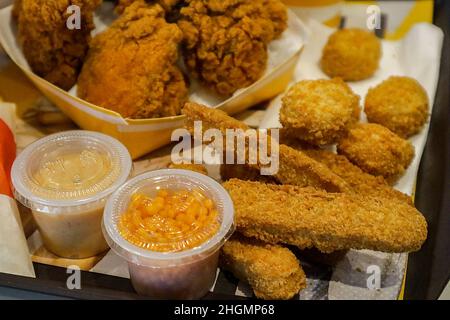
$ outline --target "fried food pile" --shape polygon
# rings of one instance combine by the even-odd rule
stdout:
[[[183,49],[186,65],[190,72],[198,78],[208,87],[213,89],[222,96],[230,96],[237,90],[248,86],[258,80],[263,74],[266,68],[268,56],[267,45],[273,40],[280,36],[287,26],[287,14],[285,6],[278,0],[186,0],[187,6],[181,9],[181,17],[178,24],[184,34]]]
[[[267,67],[269,43],[280,36],[287,27],[287,10],[280,0],[117,0],[115,10],[120,16],[105,31],[91,39],[91,32],[94,28],[93,12],[103,0],[16,0],[12,14],[18,22],[20,40],[25,56],[34,72],[64,90],[69,90],[78,82],[78,96],[91,103],[117,112],[126,118],[139,119],[178,116],[182,106],[188,98],[189,76],[198,78],[203,85],[223,97],[229,97],[238,90],[249,86],[262,77]],[[81,30],[69,30],[65,24],[71,15],[66,11],[71,4],[81,7]]]
[[[367,249],[388,252],[411,252],[419,250],[427,237],[427,223],[424,217],[414,206],[410,198],[390,186],[382,176],[373,176],[352,163],[345,157],[293,138],[282,131],[279,149],[280,171],[273,176],[261,176],[259,170],[263,164],[246,163],[242,165],[221,165],[223,185],[231,195],[235,206],[235,220],[238,231],[222,250],[221,259],[222,267],[229,270],[237,277],[248,282],[259,299],[290,299],[305,287],[305,276],[298,258],[291,249],[295,247],[305,252],[300,257],[312,257],[322,263],[334,263],[350,249]],[[248,126],[219,110],[215,110],[193,103],[187,103],[182,111],[188,118],[186,126],[191,131],[194,121],[202,121],[204,129],[217,128],[225,135],[227,129],[247,130]],[[246,154],[253,147],[246,142]]]
[[[91,32],[94,28],[93,19],[93,12],[102,0],[16,0],[13,12],[13,16],[18,20],[18,36],[24,55],[33,71],[51,83],[68,91],[76,82],[84,60],[89,48],[89,42],[91,38]],[[69,29],[66,24],[71,14],[66,11],[72,4],[80,7],[80,29]]]
[[[95,37],[92,41],[90,50],[78,81],[78,96],[94,104],[116,111],[124,117],[137,119],[144,118],[162,117],[178,115],[187,98],[188,90],[183,74],[176,64],[179,57],[178,52],[178,46],[182,39],[182,33],[176,25],[167,23],[164,18],[164,11],[160,5],[149,6],[143,1],[136,1],[127,7],[121,16],[105,31]]]

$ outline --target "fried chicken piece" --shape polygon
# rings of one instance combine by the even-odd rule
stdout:
[[[379,66],[379,62],[382,55],[381,41],[376,37],[374,33],[361,29],[353,28],[338,30],[329,37],[328,41],[323,50],[321,61],[322,70],[330,77],[339,77],[346,81],[356,81],[369,78],[375,73]]]
[[[146,2],[152,4],[156,3],[162,6],[165,11],[168,12],[172,10],[180,1],[181,0],[146,0]],[[125,8],[129,6],[133,3],[137,1],[142,1],[140,0],[118,0],[117,4],[115,9],[116,13],[121,14],[124,12]]]
[[[287,26],[287,14],[286,7],[278,0],[187,0],[188,6],[181,9],[181,17],[178,23],[184,34],[184,52],[186,65],[190,72],[207,86],[213,89],[219,94],[225,96],[231,96],[236,90],[247,87],[257,81],[263,74],[266,69],[268,55],[267,46],[271,41],[280,36]]]
[[[306,287],[306,277],[299,262],[293,253],[288,249],[278,245],[267,244],[256,240],[243,237],[239,235],[235,235],[230,240],[226,242],[221,252],[221,266],[230,271],[238,278],[249,283],[253,290],[257,298],[269,300],[286,300],[290,299],[301,290]]]
[[[13,12],[13,16],[17,18],[18,24],[18,38],[25,57],[34,73],[55,85],[65,90],[69,90],[75,84],[88,50],[91,32],[94,28],[93,17],[93,12],[102,0],[16,0]],[[67,21],[74,12],[66,12],[71,5],[77,5],[81,10],[81,28],[70,30],[67,26]]]
[[[334,79],[306,80],[299,82],[290,88],[283,98],[280,113],[280,121],[288,134],[306,142],[311,144],[320,146],[334,143],[344,136],[349,127],[360,119],[359,96],[354,93],[348,85],[339,78]]]
[[[339,154],[346,156],[350,161],[366,172],[376,176],[382,176],[388,181],[392,183],[407,169],[414,157],[414,146],[408,141],[398,136],[385,127],[375,124],[363,124],[361,123],[352,128],[348,133],[348,135],[339,141],[337,148]]]
[[[368,196],[384,197],[389,199],[394,198],[408,203],[413,206],[411,197],[391,187],[383,177],[370,175],[351,163],[345,156],[336,154],[326,150],[302,150],[305,154],[328,167],[334,173],[346,181],[355,193]]]
[[[400,200],[363,196],[345,193],[329,193],[312,188],[303,188],[295,186],[266,184],[233,179],[223,184],[233,200],[235,208],[235,219],[238,231],[246,236],[255,238],[271,243],[283,243],[297,246],[301,248],[310,248],[314,247],[325,253],[349,249],[365,249],[388,252],[410,252],[419,250],[427,236],[427,224],[425,218],[413,207]]]
[[[171,163],[169,166],[170,169],[176,169],[193,171],[199,173],[206,175],[208,175],[208,171],[207,170],[203,165],[195,164],[179,164]]]
[[[396,76],[392,76],[375,87],[369,90],[365,100],[365,112],[369,122],[376,123],[384,126],[401,137],[407,138],[419,132],[422,128],[428,119],[429,105],[428,95],[419,82],[412,78]]]
[[[332,192],[342,192],[350,190],[347,183],[324,166],[306,155],[300,151],[295,150],[282,144],[275,147],[276,150],[278,146],[279,171],[273,176],[277,181],[281,183],[305,186],[312,186]],[[221,110],[209,108],[195,103],[186,103],[183,109],[183,114],[187,116],[186,127],[193,132],[194,121],[201,121],[203,130],[213,128],[221,130],[224,139],[226,134],[226,129],[239,129],[244,132],[250,128],[242,122],[231,117]],[[260,169],[264,167],[260,162],[254,164],[249,162],[249,157],[245,156],[246,164],[255,169]],[[246,156],[250,153],[258,154],[258,150],[254,150],[249,144],[247,138],[246,143]],[[278,143],[269,138],[267,150],[271,150],[271,143]]]
[[[168,24],[164,18],[164,10],[158,5],[148,5],[142,0],[135,2],[125,9],[124,13],[105,31],[94,38],[86,61],[79,78],[78,87],[78,96],[90,102],[120,113],[123,117],[136,119],[174,116],[179,114],[188,94],[184,77],[180,70],[176,65],[178,57],[178,45],[182,39],[182,34],[176,24]]]

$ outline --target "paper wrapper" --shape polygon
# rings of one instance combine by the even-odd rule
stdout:
[[[0,181],[0,272],[13,274],[31,277],[35,277],[35,275],[21,221],[16,202],[12,197],[11,191],[9,187],[9,170],[12,160],[10,154],[5,154],[0,150],[0,162],[2,181]],[[14,139],[12,134],[8,137],[11,132],[5,132],[4,129],[13,131],[14,123],[15,105],[0,102],[0,119],[2,128],[0,131],[0,148],[5,147],[7,143],[15,144],[10,140]]]
[[[172,131],[182,126],[184,122],[184,116],[139,120],[125,119],[115,112],[96,106],[76,97],[76,87],[68,92],[60,89],[32,73],[18,45],[16,26],[11,17],[12,6],[0,10],[0,41],[9,56],[41,91],[80,127],[87,130],[99,131],[110,135],[121,141],[129,150],[134,159],[169,143]],[[230,99],[224,100],[208,93],[193,81],[191,96],[192,100],[214,107],[220,108],[231,114],[236,113],[275,96],[284,90],[292,78],[293,71],[304,43],[304,27],[302,23],[293,13],[289,12],[288,28],[279,39],[272,42],[269,46],[269,58],[267,71],[261,79],[249,87],[238,91]],[[96,30],[94,34],[104,30],[111,22],[115,16],[113,12],[111,3],[104,3],[95,17]]]

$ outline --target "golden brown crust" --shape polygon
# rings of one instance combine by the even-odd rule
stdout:
[[[33,72],[55,85],[65,90],[72,88],[76,81],[89,47],[90,33],[94,29],[93,18],[93,10],[100,4],[101,0],[20,0],[15,3],[13,14],[18,20],[18,37],[25,56]],[[66,12],[70,5],[78,5],[81,10],[81,29],[70,30],[66,24],[71,14]]]
[[[412,199],[407,195],[391,187],[382,176],[375,177],[363,171],[358,167],[352,164],[345,156],[336,154],[326,150],[314,150],[310,149],[304,151],[305,154],[328,167],[334,173],[346,181],[354,193],[369,196],[384,197],[389,199],[394,198],[403,201],[412,205]]]
[[[332,192],[342,192],[350,190],[348,185],[340,178],[323,165],[310,158],[300,151],[295,150],[285,145],[281,144],[279,147],[279,170],[274,176],[276,180],[282,183],[306,186],[312,186]],[[187,117],[186,126],[192,131],[192,126],[194,121],[202,121],[202,125],[204,130],[211,128],[219,129],[225,136],[225,129],[237,129],[246,130],[249,128],[245,124],[229,116],[222,111],[210,108],[194,103],[186,103],[183,112]],[[247,163],[246,164],[255,169],[261,169],[262,164],[249,164],[246,156]],[[249,147],[247,142],[246,151],[247,155],[249,151]],[[268,150],[272,149],[268,146]]]
[[[301,81],[291,87],[282,99],[282,106],[280,112],[280,121],[289,135],[315,145],[324,145],[334,143],[345,134],[350,125],[359,120],[360,111],[359,102],[359,96],[353,93],[349,86],[339,78],[328,80],[307,80]]]
[[[179,0],[146,0],[146,2],[150,4],[154,4],[156,3],[162,6],[166,12],[170,11],[181,1]],[[117,4],[115,8],[116,13],[121,14],[124,12],[125,8],[129,6],[133,3],[137,1],[143,1],[141,0],[118,0]]]
[[[258,80],[265,71],[268,57],[267,44],[280,35],[287,25],[287,15],[285,6],[278,0],[263,0],[259,1],[247,0],[187,0],[188,6],[181,9],[181,18],[178,23],[184,34],[184,52],[186,65],[192,74],[198,78],[207,86],[224,96],[230,96],[238,89],[246,87]]]
[[[261,299],[272,300],[285,300],[290,299],[301,290],[306,287],[306,277],[298,261],[293,253],[288,249],[278,245],[267,244],[256,240],[250,239],[237,235],[226,242],[221,252],[221,264],[224,268],[229,270],[238,278],[249,283],[253,289],[256,296]]]
[[[221,177],[222,181],[226,181],[235,178],[242,180],[257,181],[267,183],[271,183],[278,184],[277,180],[272,176],[265,176],[261,175],[259,170],[255,168],[246,165],[230,164],[228,165],[222,164],[220,170]]]
[[[351,28],[336,31],[330,36],[326,45],[323,50],[321,65],[323,71],[330,77],[340,77],[346,81],[356,81],[365,79],[371,77],[379,67],[379,62],[382,54],[381,43],[379,39],[372,33],[361,29]]]
[[[94,38],[92,42],[91,49],[81,73],[78,84],[78,96],[90,102],[115,111],[127,118],[148,118],[172,116],[180,114],[182,106],[186,100],[188,92],[183,74],[176,65],[178,58],[178,45],[182,39],[182,33],[175,24],[168,24],[164,18],[164,10],[158,5],[149,6],[142,1],[136,1],[126,9],[122,15],[105,31]]]
[[[173,169],[188,170],[192,171],[206,175],[208,175],[208,171],[207,170],[203,165],[195,164],[177,164],[171,163],[169,166],[170,169]]]
[[[365,112],[369,122],[377,123],[386,127],[400,136],[406,138],[418,133],[426,122],[428,117],[429,107],[429,103],[427,94],[423,87],[414,79],[407,77],[392,76],[375,87],[369,90],[365,102]]]
[[[410,142],[401,138],[385,127],[375,124],[358,124],[349,131],[347,136],[339,141],[337,149],[339,153],[345,156],[352,162],[366,172],[376,176],[383,176],[388,182],[394,182],[407,169],[414,157],[414,148]]]
[[[234,203],[236,224],[239,232],[249,237],[253,237],[271,243],[283,243],[295,245],[301,248],[309,248],[314,247],[325,253],[348,249],[367,249],[388,252],[409,252],[419,250],[427,236],[427,224],[423,216],[413,207],[400,200],[355,195],[344,193],[328,193],[312,188],[302,188],[294,186],[284,185],[280,186],[234,179],[222,184],[232,197]]]

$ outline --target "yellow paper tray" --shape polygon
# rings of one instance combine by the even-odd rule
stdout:
[[[134,159],[139,157],[170,143],[172,131],[183,126],[185,116],[134,120],[136,119],[126,119],[116,112],[91,104],[51,84],[31,71],[19,47],[17,40],[15,23],[11,17],[12,5],[0,10],[0,41],[5,51],[14,62],[39,89],[51,101],[56,105],[82,129],[102,132],[116,138],[126,146]],[[299,49],[282,63],[273,68],[260,80],[229,99],[215,106],[231,114],[242,111],[256,104],[269,99],[284,91],[291,79],[303,45],[303,41],[298,45]],[[289,11],[289,26],[288,31],[297,34],[301,34],[303,40],[306,33],[304,26],[293,13]]]

